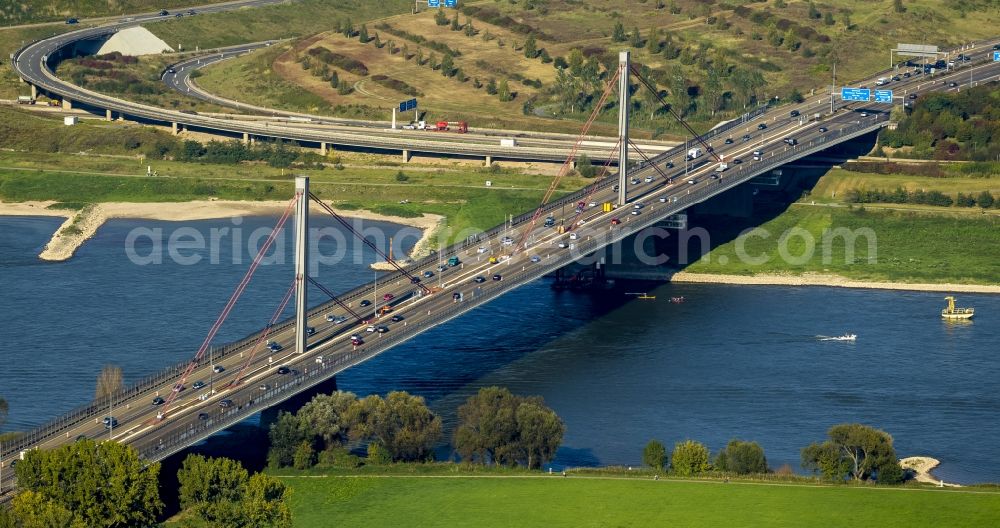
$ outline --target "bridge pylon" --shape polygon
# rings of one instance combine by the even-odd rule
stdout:
[[[625,206],[627,197],[626,186],[628,182],[627,177],[629,141],[628,137],[629,119],[629,103],[630,51],[620,51],[619,58],[619,105],[618,109],[619,145],[619,159],[618,206]]]
[[[299,176],[295,180],[295,191],[297,199],[295,213],[295,244],[294,261],[296,288],[296,299],[295,312],[296,316],[295,341],[296,352],[300,354],[306,352],[307,331],[307,275],[308,249],[308,213],[310,200],[309,193],[309,177]]]

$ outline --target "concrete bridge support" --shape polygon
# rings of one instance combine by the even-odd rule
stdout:
[[[173,122],[172,125],[172,131],[173,135],[178,135],[180,131],[180,126],[178,122]]]
[[[245,132],[243,134],[243,138],[242,140],[244,144],[249,144],[251,143],[251,139],[249,135],[249,133]]]
[[[112,110],[108,109],[106,111],[106,121],[113,121],[113,115]]]
[[[492,164],[492,156],[488,155],[486,156],[485,157],[485,165],[486,167],[490,167]]]
[[[325,157],[328,153],[328,147],[326,142],[321,142],[320,145],[320,154]]]
[[[295,344],[297,353],[301,354],[306,351],[307,337],[306,329],[307,321],[307,277],[308,243],[307,239],[308,229],[308,213],[310,201],[309,192],[309,178],[300,176],[295,179],[296,194],[297,198],[295,217],[295,255],[296,311]]]
[[[62,103],[62,109],[65,110],[72,110],[72,102],[71,100],[67,98],[63,98]]]
[[[402,152],[402,156],[403,162],[409,162],[411,157],[411,154],[409,150],[403,148]]]
[[[31,96],[33,100],[38,98],[38,91],[37,87],[33,84],[28,83],[31,89]]]
[[[619,118],[618,122],[619,130],[619,177],[618,206],[626,205],[627,191],[626,193],[629,144],[628,130],[629,126],[629,101],[630,51],[621,51],[619,55]]]

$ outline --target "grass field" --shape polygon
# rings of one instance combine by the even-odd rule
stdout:
[[[888,211],[838,206],[816,206],[797,204],[773,219],[758,226],[768,237],[754,236],[733,240],[714,249],[707,257],[688,266],[685,271],[701,273],[741,274],[770,273],[832,273],[859,280],[944,283],[1000,284],[1000,263],[996,259],[996,233],[1000,226],[1000,218],[994,215]],[[852,255],[847,252],[844,237],[833,238],[828,251],[824,251],[824,231],[845,228],[855,233],[871,233],[872,237],[858,236]],[[740,244],[745,255],[767,258],[765,263],[752,263],[740,257]],[[781,257],[782,247],[793,259],[789,261]],[[869,251],[869,240],[873,242],[875,251]],[[804,255],[801,263],[794,259]]]
[[[829,202],[839,202],[838,197],[842,197],[850,189],[877,189],[890,190],[901,187],[909,191],[921,190],[928,191],[939,191],[954,198],[960,192],[967,194],[977,194],[985,190],[996,195],[1000,194],[1000,177],[985,177],[957,176],[944,178],[901,174],[891,174],[887,175],[847,171],[842,169],[831,169],[810,192],[810,200]]]
[[[281,477],[291,489],[294,526],[304,528],[327,527],[333,522],[343,526],[466,526],[491,527],[556,526],[576,527],[638,526],[855,527],[862,518],[864,525],[886,527],[981,527],[991,525],[1000,515],[1000,494],[911,489],[839,487],[738,482],[617,479],[547,476],[371,476]]]

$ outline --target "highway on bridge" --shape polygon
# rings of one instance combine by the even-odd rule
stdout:
[[[713,148],[731,164],[727,171],[716,172],[717,162],[706,162],[687,169],[684,150],[680,146],[631,171],[627,205],[605,213],[600,204],[615,201],[617,178],[606,178],[581,191],[545,205],[543,211],[570,230],[563,231],[531,220],[533,211],[517,218],[509,225],[499,226],[406,268],[432,290],[429,294],[398,272],[338,296],[362,321],[330,301],[309,311],[309,325],[315,329],[306,352],[293,350],[294,321],[276,324],[269,337],[281,350],[265,349],[258,334],[216,350],[207,362],[200,362],[161,421],[156,418],[163,408],[152,404],[155,397],[166,397],[182,380],[178,368],[126,390],[111,401],[96,401],[36,429],[17,442],[5,444],[0,454],[2,492],[12,490],[11,465],[25,449],[54,447],[83,438],[109,438],[135,446],[147,460],[160,460],[267,407],[272,406],[344,370],[516,288],[653,225],[672,215],[788,162],[886,126],[890,104],[854,103],[829,114],[822,100],[815,98],[743,123],[733,123],[725,131],[734,141],[715,141]],[[965,51],[974,59],[968,65],[932,79],[920,74],[889,85],[898,95],[921,94],[937,90],[956,90],[999,77],[1000,63],[986,61],[992,41]],[[244,362],[249,362],[240,384],[227,388]],[[104,417],[115,417],[113,429],[103,423]],[[815,113],[825,114],[817,121],[802,119]],[[378,310],[389,304],[392,311],[377,317]],[[445,261],[455,256],[461,263],[450,267]],[[795,109],[801,117],[789,115]]]

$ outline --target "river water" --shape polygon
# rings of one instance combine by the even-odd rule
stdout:
[[[457,406],[481,386],[502,385],[517,393],[542,395],[566,423],[567,433],[553,466],[639,464],[643,444],[653,437],[669,445],[691,437],[716,450],[733,437],[759,441],[774,468],[786,463],[799,471],[799,450],[837,423],[855,421],[877,426],[893,434],[899,456],[930,455],[943,461],[936,475],[956,482],[1000,481],[1000,390],[1000,296],[963,294],[959,303],[978,308],[974,323],[953,325],[938,319],[943,294],[809,287],[698,285],[663,285],[649,292],[656,300],[630,300],[620,291],[596,293],[556,292],[540,280],[338,376],[338,388],[361,394],[403,389],[424,396],[452,427]],[[152,221],[110,220],[69,262],[44,264],[35,256],[62,220],[36,217],[0,218],[0,312],[3,318],[0,393],[12,406],[6,430],[30,428],[90,398],[102,364],[122,366],[127,382],[191,357],[247,266],[248,256],[237,266],[223,244],[219,261],[184,266],[165,258],[164,264],[140,266],[128,260],[124,240],[135,227],[174,230],[179,224]],[[282,265],[263,266],[219,339],[236,339],[264,324],[290,283],[291,257]],[[346,262],[319,268],[318,280],[333,291],[342,291],[374,276],[365,264],[376,259],[368,248],[348,240]],[[183,223],[207,234],[212,227],[233,226],[229,219]],[[244,230],[273,225],[273,218],[245,217]],[[847,332],[859,335],[855,343],[820,340]],[[400,226],[365,222],[392,235]],[[682,305],[666,302],[670,296],[685,296]]]

